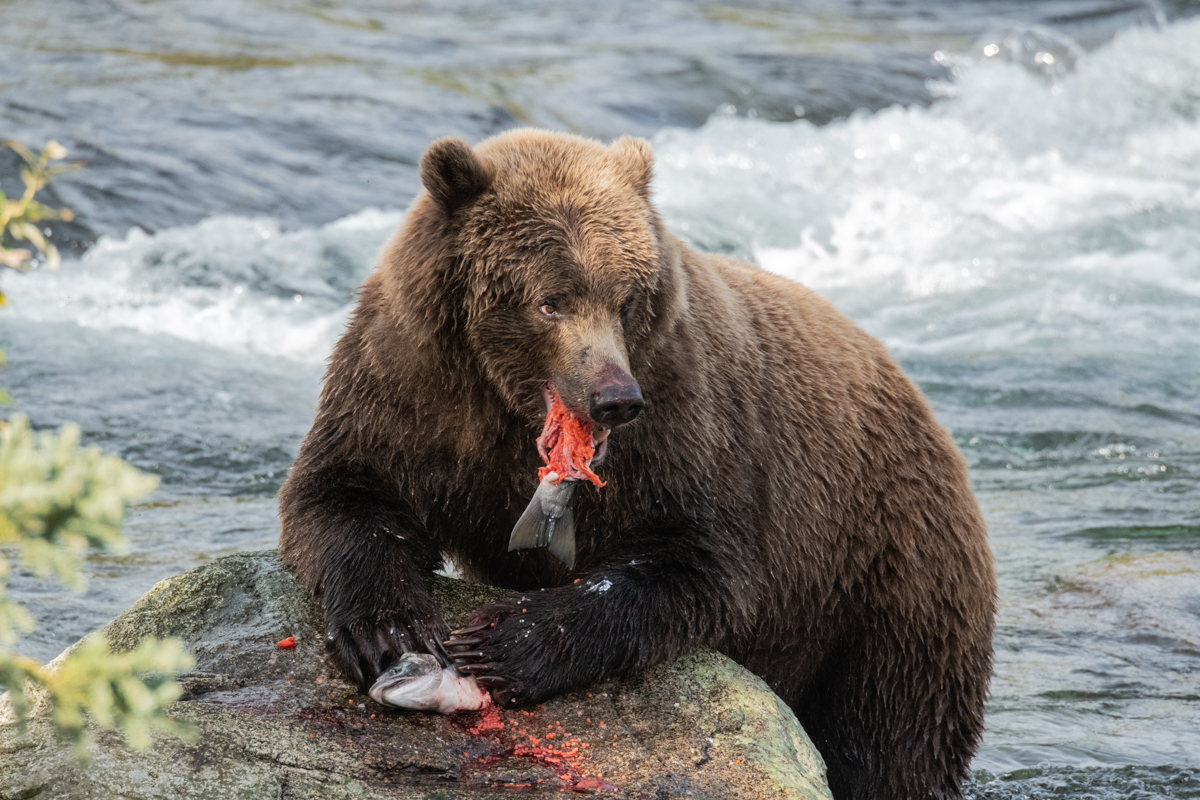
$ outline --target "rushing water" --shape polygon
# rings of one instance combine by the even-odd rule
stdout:
[[[927,394],[969,461],[996,552],[1001,589],[997,666],[980,769],[1007,776],[976,787],[979,797],[1200,797],[1200,199],[1200,23],[1168,6],[1066,2],[836,6],[615,5],[603,12],[524,3],[418,6],[261,3],[248,15],[235,3],[162,8],[156,4],[1,3],[0,130],[33,142],[53,135],[91,159],[88,171],[60,180],[58,195],[81,212],[81,224],[57,229],[58,237],[95,245],[57,271],[4,279],[11,306],[0,315],[0,341],[10,361],[0,381],[40,428],[78,420],[88,439],[163,477],[163,487],[130,515],[131,553],[89,558],[90,590],[78,597],[17,574],[11,588],[40,621],[21,649],[45,660],[125,607],[158,579],[235,550],[272,546],[278,530],[272,499],[313,414],[323,360],[338,335],[362,278],[417,187],[413,165],[430,137],[454,133],[474,140],[523,121],[604,136],[630,131],[652,137],[657,156],[656,199],[670,227],[700,248],[735,254],[811,286],[886,343]]]

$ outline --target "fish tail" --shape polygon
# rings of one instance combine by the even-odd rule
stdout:
[[[569,507],[565,513],[553,526],[551,538],[548,545],[548,550],[561,561],[571,570],[574,566],[576,549],[574,516],[572,511]]]
[[[551,552],[569,568],[573,568],[575,557],[575,524],[573,512],[569,507],[561,516],[555,517],[544,510],[539,498],[535,496],[514,527],[510,537],[508,551],[547,546]]]
[[[546,546],[550,543],[551,537],[557,527],[553,517],[544,510],[540,501],[540,496],[535,495],[514,527],[510,537],[508,551]]]

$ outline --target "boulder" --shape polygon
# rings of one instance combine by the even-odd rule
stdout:
[[[230,556],[163,581],[100,632],[117,652],[132,649],[144,636],[181,637],[196,657],[196,670],[179,677],[186,694],[169,709],[174,716],[191,722],[200,734],[192,743],[161,735],[149,751],[129,751],[118,733],[96,731],[88,764],[77,763],[69,749],[57,744],[44,711],[31,722],[28,737],[17,737],[15,725],[0,725],[0,798],[404,798],[481,798],[560,795],[564,790],[622,798],[828,798],[824,764],[790,710],[759,679],[717,652],[700,651],[627,680],[608,681],[531,708],[445,716],[397,710],[377,704],[338,675],[324,656],[321,612],[272,551]],[[503,593],[493,588],[436,576],[430,586],[452,626],[464,624],[471,610]],[[296,648],[282,650],[276,642],[294,635]]]

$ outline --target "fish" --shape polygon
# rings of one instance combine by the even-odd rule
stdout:
[[[530,502],[514,527],[510,537],[508,551],[544,546],[570,569],[574,567],[576,546],[575,541],[575,525],[571,502],[578,480],[570,478],[560,480],[557,472],[549,471],[542,479]]]
[[[443,714],[484,709],[492,704],[490,694],[479,687],[474,676],[463,676],[453,667],[444,668],[437,658],[427,653],[408,652],[404,654],[398,661],[380,675],[369,691],[369,695],[379,703],[405,709],[427,711],[437,711]]]
[[[546,546],[569,570],[574,568],[576,552],[576,530],[571,504],[576,485],[586,480],[601,488],[606,485],[590,468],[603,459],[607,451],[610,428],[577,418],[566,407],[556,390],[548,386],[543,389],[548,414],[542,432],[536,441],[538,452],[545,465],[538,470],[540,482],[532,498],[511,532],[508,551]]]

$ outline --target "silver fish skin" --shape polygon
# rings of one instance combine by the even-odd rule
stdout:
[[[445,714],[482,709],[492,704],[490,695],[479,687],[474,677],[464,677],[452,667],[443,668],[438,660],[430,654],[409,652],[379,677],[369,690],[369,695],[379,703],[412,710],[435,711]]]
[[[572,496],[579,481],[568,478],[556,484],[557,473],[551,471],[541,481],[530,502],[515,526],[510,537],[508,551],[545,546],[569,568],[573,568],[575,560],[575,524],[571,504]]]

